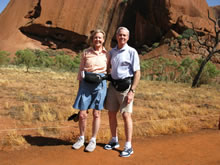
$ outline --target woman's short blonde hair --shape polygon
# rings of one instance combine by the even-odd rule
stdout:
[[[91,47],[93,43],[93,40],[94,36],[98,33],[102,33],[103,35],[104,40],[105,39],[105,35],[106,35],[104,31],[100,29],[96,29],[96,30],[91,31],[91,34],[89,38],[88,43]]]

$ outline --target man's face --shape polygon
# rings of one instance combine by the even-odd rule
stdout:
[[[116,36],[117,41],[119,45],[125,45],[127,42],[129,38],[128,32],[125,30],[123,29],[122,28]]]

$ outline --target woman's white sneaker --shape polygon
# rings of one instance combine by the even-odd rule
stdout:
[[[90,140],[90,141],[86,148],[85,147],[85,151],[92,152],[95,150],[96,146],[96,142],[94,140]]]
[[[84,139],[80,137],[79,137],[76,143],[75,142],[72,146],[73,149],[77,149],[81,148],[84,144]]]

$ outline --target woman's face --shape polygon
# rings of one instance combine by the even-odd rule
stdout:
[[[93,38],[93,43],[94,47],[98,47],[102,46],[104,42],[104,38],[103,33],[99,32],[95,34]]]

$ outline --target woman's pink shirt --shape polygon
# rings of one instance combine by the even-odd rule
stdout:
[[[83,79],[81,77],[81,72],[84,71],[96,73],[107,73],[107,69],[109,61],[109,55],[105,48],[103,48],[103,49],[100,53],[96,53],[94,49],[91,47],[85,50],[84,51],[81,57],[81,61],[79,70],[78,77],[77,79],[79,80]]]

